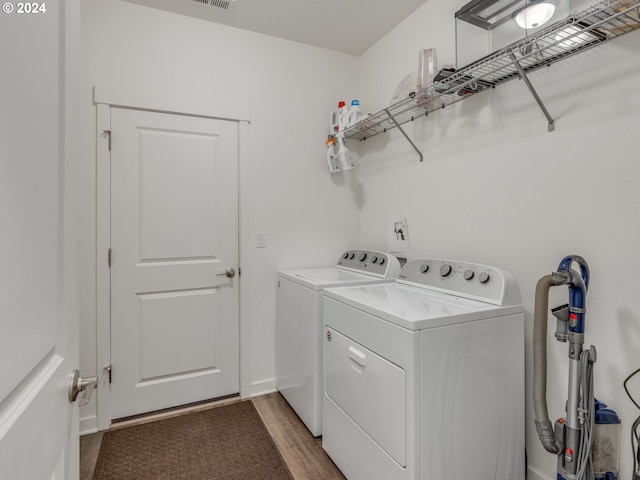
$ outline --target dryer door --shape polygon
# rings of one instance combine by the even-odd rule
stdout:
[[[325,387],[327,396],[341,409],[402,467],[406,466],[406,376],[404,370],[333,329],[326,326],[325,337]]]

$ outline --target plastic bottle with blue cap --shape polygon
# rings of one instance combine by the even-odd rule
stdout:
[[[352,126],[358,122],[362,117],[362,113],[360,109],[360,105],[359,100],[355,99],[351,101],[351,106],[348,113],[347,118],[347,123],[346,121],[348,127]]]

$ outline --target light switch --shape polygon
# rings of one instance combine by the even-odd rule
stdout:
[[[266,233],[264,232],[257,232],[257,248],[266,248]]]

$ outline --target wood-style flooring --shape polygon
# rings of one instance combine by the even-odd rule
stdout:
[[[346,480],[342,474],[323,450],[320,438],[314,438],[281,395],[278,392],[251,398],[293,475],[296,480]],[[102,431],[94,434],[85,435],[80,438],[80,480],[91,480],[93,475],[102,439]],[[209,404],[118,423],[111,428],[121,428],[127,426],[156,420],[207,408],[214,408],[223,404],[239,401],[236,397]]]

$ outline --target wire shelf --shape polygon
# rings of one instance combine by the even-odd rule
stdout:
[[[489,88],[493,88],[501,83],[520,76],[518,66],[526,73],[551,64],[640,27],[640,0],[603,0],[597,4],[579,13],[569,17],[458,70],[445,79],[435,83],[419,95],[410,96],[372,115],[344,130],[344,137],[362,140],[387,131],[443,108]]]

